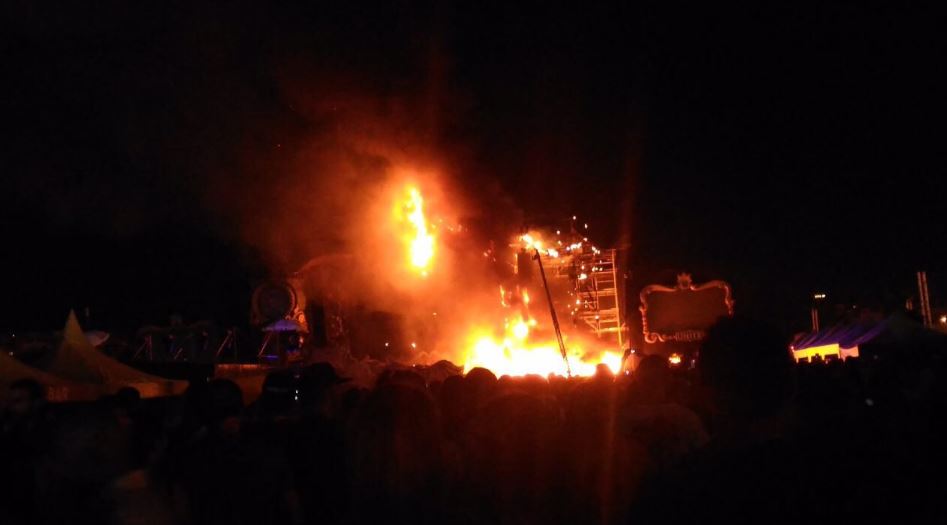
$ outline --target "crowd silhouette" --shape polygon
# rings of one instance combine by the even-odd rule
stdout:
[[[480,368],[433,383],[411,370],[384,371],[371,389],[358,387],[325,363],[269,374],[260,397],[247,406],[240,388],[225,378],[192,384],[184,396],[144,400],[131,388],[89,404],[52,405],[45,402],[41,386],[27,379],[11,385],[2,415],[0,523],[259,524],[455,523],[459,524],[674,523],[706,521],[802,522],[861,519],[943,523],[945,378],[943,360],[938,353],[905,351],[884,360],[853,359],[815,364],[794,364],[781,337],[764,324],[741,318],[723,319],[708,332],[694,369],[672,369],[661,356],[644,357],[633,373],[616,375],[602,365],[591,378],[500,377]]]

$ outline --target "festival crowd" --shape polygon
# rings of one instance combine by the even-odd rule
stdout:
[[[238,384],[224,378],[192,383],[183,396],[144,400],[130,387],[91,404],[46,404],[42,387],[29,379],[14,383],[7,394],[0,429],[0,523],[205,524],[498,524],[790,522],[877,520],[944,524],[945,454],[945,361],[938,353],[904,351],[887,358],[795,364],[778,334],[764,324],[742,318],[724,319],[708,331],[693,369],[671,367],[663,357],[644,356],[633,372],[616,376],[602,364],[593,378],[499,377],[482,367],[435,382],[408,368],[380,373],[371,389],[356,385],[326,362],[268,374],[260,397],[247,405]]]

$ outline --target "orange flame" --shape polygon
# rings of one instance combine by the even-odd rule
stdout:
[[[486,368],[498,375],[520,375],[533,374],[546,375],[551,374],[566,375],[567,369],[556,340],[548,336],[534,341],[534,329],[538,327],[539,322],[528,313],[529,299],[529,292],[524,287],[521,291],[523,313],[517,314],[505,320],[502,334],[498,336],[483,328],[472,331],[468,339],[464,363],[465,373],[476,366]],[[621,369],[621,353],[607,350],[587,353],[577,344],[567,344],[567,350],[570,365],[573,375],[585,376],[594,375],[598,363],[605,363],[616,375]],[[501,286],[501,307],[512,308],[506,301],[506,294]]]
[[[429,232],[428,222],[424,213],[424,201],[419,189],[410,186],[407,191],[408,197],[403,206],[402,217],[409,225],[409,232],[406,239],[409,253],[409,260],[411,268],[423,277],[427,276],[432,266],[435,250],[435,237]]]
[[[542,326],[530,313],[530,293],[525,287],[505,288],[501,283],[499,304],[488,300],[487,309],[474,309],[485,313],[491,320],[473,319],[469,329],[457,326],[463,346],[462,360],[465,372],[475,367],[484,367],[499,375],[553,374],[565,375],[567,371],[558,343],[548,326]],[[395,215],[400,227],[400,238],[405,250],[407,268],[424,278],[432,272],[437,247],[436,226],[440,221],[426,214],[425,200],[418,186],[408,184],[396,200]],[[570,367],[573,375],[587,376],[595,374],[597,364],[604,363],[616,374],[621,369],[621,353],[610,348],[600,350],[601,344],[591,339],[585,340],[571,339],[566,344]],[[515,239],[515,246],[538,251],[544,256],[559,258],[560,254],[581,248],[581,242],[574,246],[564,246],[562,241],[544,242],[538,232],[530,232]]]
[[[532,342],[526,341],[527,337],[519,338],[517,332],[523,333],[524,324],[514,323],[507,333],[501,338],[494,337],[486,330],[475,331],[471,336],[464,366],[465,373],[476,366],[486,368],[498,375],[510,375],[515,376],[531,374],[547,375],[551,374],[566,375],[567,370],[556,341]],[[570,365],[573,375],[590,376],[594,374],[599,363],[604,363],[616,375],[621,369],[621,356],[618,352],[604,351],[594,358],[585,355],[580,348],[569,344],[568,349]]]

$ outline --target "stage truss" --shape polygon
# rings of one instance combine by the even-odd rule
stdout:
[[[574,325],[582,325],[603,340],[612,340],[619,351],[624,351],[627,343],[627,327],[624,321],[622,303],[622,274],[618,269],[617,253],[615,249],[598,249],[586,243],[566,254],[560,253],[556,257],[546,253],[541,256],[544,266],[548,268],[550,277],[565,283],[570,290],[568,311],[571,315]]]

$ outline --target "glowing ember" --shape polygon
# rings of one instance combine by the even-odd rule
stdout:
[[[433,260],[435,239],[429,231],[423,208],[423,198],[418,189],[412,187],[408,189],[409,198],[404,206],[405,217],[411,226],[412,232],[408,239],[411,266],[423,276],[427,276]]]

